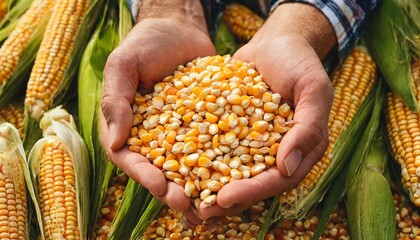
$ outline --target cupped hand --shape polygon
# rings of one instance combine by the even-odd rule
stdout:
[[[137,91],[143,94],[150,92],[153,88],[154,84],[172,73],[179,65],[184,64],[200,56],[215,55],[215,50],[205,29],[196,26],[180,19],[172,18],[148,18],[141,21],[136,25],[120,46],[113,51],[107,61],[104,72],[104,90],[101,107],[103,115],[102,130],[103,144],[111,161],[137,182],[149,189],[152,194],[160,199],[176,210],[184,211],[190,207],[190,201],[185,195],[182,187],[172,182],[167,182],[162,171],[149,162],[145,157],[137,153],[129,151],[126,146],[126,142],[130,134],[133,119],[132,104]]]
[[[271,90],[281,94],[282,100],[294,106],[294,125],[281,141],[277,154],[275,166],[252,178],[234,181],[226,185],[217,194],[217,204],[210,207],[201,206],[196,215],[203,220],[213,216],[238,214],[248,207],[259,201],[291,189],[299,183],[311,169],[314,164],[322,158],[328,142],[328,118],[333,98],[333,90],[329,79],[323,67],[319,57],[310,43],[300,35],[288,34],[283,35],[263,33],[259,33],[247,44],[240,48],[233,57],[246,62],[254,62],[258,71],[269,86]]]

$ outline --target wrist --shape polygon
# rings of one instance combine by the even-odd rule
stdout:
[[[181,24],[189,26],[194,26],[201,31],[208,35],[207,27],[203,9],[199,0],[173,0],[169,1],[155,0],[143,0],[137,17],[137,22],[141,22],[139,21],[150,18],[163,18],[170,19]]]
[[[334,30],[326,16],[317,8],[311,5],[304,3],[285,3],[279,5],[266,22],[253,38],[254,41],[258,41],[262,39],[284,37],[292,39],[304,39],[314,50],[320,59],[323,59],[333,48],[337,42]]]

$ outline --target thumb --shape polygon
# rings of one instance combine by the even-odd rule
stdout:
[[[107,124],[110,139],[108,140],[110,147],[113,151],[120,149],[124,146],[129,136],[133,120],[133,114],[131,105],[135,97],[138,84],[137,79],[137,73],[132,69],[136,69],[130,57],[122,53],[120,54],[117,49],[109,57],[106,64],[104,72],[104,87],[101,108]]]
[[[332,89],[330,83],[326,81],[325,85],[321,83],[317,85],[312,84],[304,87],[302,91],[300,91],[299,98],[295,98],[296,104],[294,119],[294,125],[287,133],[281,141],[277,154],[277,165],[282,175],[289,177],[293,175],[298,178],[303,178],[316,162],[320,160],[324,154],[328,144],[328,119],[333,97]]]

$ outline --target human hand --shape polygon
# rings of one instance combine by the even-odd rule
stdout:
[[[163,9],[155,9],[161,5],[152,4],[153,1],[144,1],[144,5],[150,2],[152,10],[148,12],[148,18],[143,18],[133,29],[119,47],[114,50],[108,58],[104,72],[104,92],[102,103],[103,122],[102,127],[103,144],[111,161],[137,182],[149,189],[152,194],[168,204],[172,208],[181,212],[189,208],[191,202],[185,195],[182,187],[172,182],[167,182],[165,177],[161,170],[153,165],[143,156],[137,153],[129,151],[125,145],[132,127],[133,115],[131,106],[138,89],[143,94],[152,90],[155,83],[167,76],[172,74],[176,67],[200,56],[215,55],[215,51],[207,32],[204,19],[200,20],[194,19],[201,13],[188,14],[191,18],[185,17],[186,11],[193,11],[196,6],[191,7],[191,9],[172,9],[170,16],[166,14],[164,18],[154,15],[150,16],[150,12],[155,12],[158,16]],[[182,6],[173,1],[165,4],[175,7]],[[163,2],[161,7],[167,7]],[[175,10],[181,11],[178,15]],[[195,3],[200,1],[190,1]]]
[[[207,219],[213,216],[226,215],[235,215],[259,201],[291,189],[298,184],[310,170],[315,163],[321,159],[328,144],[328,119],[333,97],[333,91],[332,86],[320,60],[333,46],[334,41],[329,45],[329,49],[324,49],[322,44],[318,45],[314,38],[292,31],[284,31],[279,23],[283,21],[285,16],[276,15],[277,9],[274,14],[248,44],[244,45],[233,57],[246,62],[254,62],[259,72],[270,87],[272,91],[280,93],[283,100],[294,106],[294,125],[282,140],[277,153],[277,167],[273,167],[252,178],[234,181],[226,185],[218,192],[216,205],[208,207],[203,204],[195,214],[202,219]],[[306,4],[303,8],[314,8]]]

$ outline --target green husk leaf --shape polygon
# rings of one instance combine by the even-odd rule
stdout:
[[[224,55],[228,54],[233,55],[236,51],[238,48],[234,37],[232,33],[231,33],[226,25],[222,19],[219,19],[218,25],[217,26],[217,30],[215,40],[215,46],[216,50],[219,55]]]
[[[349,126],[338,138],[334,147],[331,153],[333,157],[330,164],[321,179],[311,191],[303,198],[298,199],[296,203],[290,208],[281,208],[276,217],[279,219],[295,219],[304,217],[313,206],[322,200],[326,192],[335,179],[352,155],[361,137],[366,126],[374,104],[375,96],[375,92],[373,88],[363,102]]]
[[[397,0],[398,4],[401,6],[412,21],[412,23],[416,25],[417,29],[420,29],[420,3],[419,1],[405,0]]]
[[[376,86],[371,94],[375,94],[374,104],[369,122],[365,130],[360,132],[364,132],[353,155],[350,160],[343,169],[337,178],[333,182],[327,193],[324,201],[322,210],[316,230],[312,239],[319,239],[324,231],[332,214],[338,203],[344,195],[350,182],[351,182],[367,155],[371,144],[378,131],[381,113],[384,102],[385,91],[382,81],[378,81],[377,88]]]
[[[44,34],[47,23],[47,19],[37,30],[34,34],[28,45],[23,52],[20,60],[10,78],[5,85],[0,88],[0,107],[6,105],[13,98],[18,94],[22,92],[26,89],[26,84],[29,78],[30,73],[34,62],[36,57],[36,54],[38,50]]]
[[[411,54],[415,53],[419,54],[420,49],[415,50],[415,35],[419,34],[419,29],[412,24],[410,19],[405,13],[404,9],[394,0],[384,0],[378,9],[373,13],[369,19],[366,34],[366,39],[370,50],[378,66],[390,88],[401,97],[404,102],[413,112],[419,112],[419,105],[414,92],[414,85],[411,73]]]
[[[89,218],[89,207],[90,203],[89,196],[89,178],[90,170],[87,147],[77,131],[72,116],[68,114],[66,110],[62,109],[60,106],[45,113],[40,123],[40,126],[43,131],[43,138],[36,142],[29,155],[29,167],[33,184],[33,188],[36,198],[36,202],[35,206],[37,215],[41,216],[39,207],[41,203],[40,195],[38,187],[38,177],[40,169],[40,162],[42,155],[42,149],[45,143],[50,139],[59,139],[66,147],[73,160],[73,165],[75,173],[77,199],[78,221],[80,232],[80,238],[83,239],[87,238]],[[42,221],[39,221],[42,237],[44,239],[46,235]]]
[[[279,196],[275,196],[274,198],[273,196],[272,202],[268,211],[267,215],[265,216],[265,220],[263,225],[257,237],[258,240],[264,240],[265,236],[267,233],[271,225],[275,223],[276,221],[275,217],[276,213],[277,212],[278,212],[280,207],[281,207],[279,203]]]
[[[146,230],[151,221],[155,220],[154,219],[158,214],[164,205],[164,204],[155,198],[153,198],[148,205],[137,224],[132,233],[130,239],[136,240],[137,239],[141,239],[141,238]]]
[[[78,79],[79,113],[81,124],[81,131],[89,150],[93,169],[91,178],[92,186],[92,205],[91,212],[90,229],[94,229],[98,217],[101,204],[105,196],[109,181],[116,171],[115,166],[109,162],[100,140],[101,131],[99,123],[100,108],[102,93],[103,70],[108,56],[114,48],[118,46],[120,39],[118,34],[121,27],[131,29],[132,25],[131,20],[127,23],[121,23],[122,19],[118,19],[118,15],[130,14],[127,8],[119,8],[115,2],[107,2],[104,9],[104,13],[97,27],[95,32],[84,53],[80,64],[79,77]]]
[[[393,200],[391,189],[386,179],[383,175],[384,170],[387,166],[388,154],[384,151],[385,145],[384,141],[381,135],[377,134],[375,140],[370,146],[369,152],[364,160],[360,169],[351,183],[346,194],[346,205],[348,216],[350,231],[352,238],[359,239],[396,239],[396,223]]]
[[[22,142],[19,135],[19,131],[10,123],[1,123],[0,126],[0,157],[3,155],[9,155],[18,162],[15,162],[22,171],[26,186],[28,190],[30,196],[27,197],[27,204],[31,204],[30,199],[35,200],[35,195],[33,191],[31,191],[33,188],[31,180],[25,152],[23,148]],[[25,224],[25,239],[30,239],[29,235],[29,231],[34,231],[29,228],[29,224]],[[27,207],[27,212],[28,222],[30,222],[30,211]]]
[[[120,12],[119,10],[119,33],[120,43],[126,37],[131,30],[132,28],[133,22],[132,17],[127,1],[123,0],[118,0]]]
[[[111,227],[111,231],[109,235],[109,240],[126,239],[130,238],[131,234],[150,202],[153,199],[147,189],[143,187],[130,178],[125,190],[121,203],[117,211]]]
[[[21,0],[17,1],[9,2],[9,8],[10,10],[2,20],[1,19],[0,25],[0,29],[3,29],[9,25],[16,26],[16,23],[19,17],[29,8],[33,1],[34,0]]]

